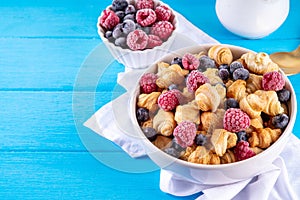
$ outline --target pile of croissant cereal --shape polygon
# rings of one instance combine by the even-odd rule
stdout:
[[[137,97],[136,114],[137,120],[145,136],[159,149],[172,156],[190,162],[201,164],[223,164],[235,162],[250,158],[262,152],[272,145],[280,136],[289,122],[289,116],[288,103],[290,99],[291,93],[286,87],[285,79],[276,63],[272,62],[268,54],[262,52],[258,53],[250,52],[245,53],[236,59],[230,48],[224,45],[214,45],[207,50],[194,54],[186,52],[182,57],[174,57],[171,62],[160,62],[156,64],[157,69],[155,73],[149,72],[142,75],[139,82],[140,92]]]

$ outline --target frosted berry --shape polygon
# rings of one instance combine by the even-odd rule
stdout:
[[[215,68],[216,66],[215,61],[207,56],[205,55],[203,56],[201,56],[199,60],[200,62],[199,64],[199,68],[197,68],[201,71],[205,71],[208,68]]]
[[[128,5],[128,2],[125,0],[113,0],[112,5],[112,10],[116,11],[120,11],[122,10],[123,12]]]
[[[111,39],[112,35],[112,31],[106,31],[104,35],[105,38],[110,39]]]
[[[131,32],[130,32],[127,37],[127,43],[128,47],[132,50],[142,50],[146,48],[148,43],[148,37],[146,33],[144,31],[140,30],[135,30]]]
[[[149,26],[153,24],[156,20],[156,14],[154,10],[150,9],[140,9],[142,10],[138,10],[136,14],[136,19],[137,23],[141,24],[139,25],[146,27],[144,26]]]
[[[126,38],[124,37],[120,37],[116,39],[115,42],[114,42],[116,46],[121,46],[119,47],[126,48],[127,47],[126,42]]]
[[[286,102],[290,99],[291,95],[290,91],[286,89],[282,89],[282,90],[277,91],[277,95],[280,102]]]
[[[148,41],[147,48],[154,48],[154,47],[162,45],[163,42],[158,36],[154,35],[148,35]]]
[[[137,0],[136,3],[136,8],[139,9],[143,9],[148,8],[153,9],[154,7],[154,1],[152,0]]]
[[[182,60],[182,58],[178,57],[177,57],[173,58],[173,60],[171,61],[171,65],[176,64],[177,64],[182,67],[183,67]]]
[[[182,57],[182,64],[184,69],[190,70],[194,70],[198,69],[200,63],[199,59],[196,58],[193,54],[187,53]]]
[[[280,72],[275,71],[271,71],[273,72],[268,72],[263,75],[262,82],[262,86],[264,90],[271,90],[278,91],[282,89],[283,89],[284,85],[285,85],[285,81],[283,77]]]
[[[128,14],[124,16],[123,21],[128,20],[136,21],[135,20],[135,14]]]
[[[231,108],[226,110],[223,120],[223,125],[225,130],[232,132],[239,132],[247,129],[250,125],[250,117],[244,112],[240,109],[236,108]]]
[[[108,30],[112,30],[119,22],[120,21],[118,16],[111,10],[104,10],[100,19],[100,25],[104,28]]]
[[[230,76],[230,74],[228,70],[223,68],[221,69],[219,69],[218,72],[219,77],[224,81],[228,80]]]
[[[177,105],[179,105],[178,95],[172,90],[165,92],[161,94],[158,98],[158,103],[159,107],[165,111],[170,111],[176,108]]]
[[[136,112],[136,116],[138,121],[141,122],[147,121],[149,118],[149,110],[145,108],[138,108]]]
[[[229,67],[230,73],[233,74],[233,73],[236,69],[243,68],[244,68],[244,67],[241,62],[237,61],[235,61],[231,63]]]
[[[202,85],[209,82],[209,80],[204,74],[197,70],[193,70],[187,77],[186,82],[187,87],[190,92],[194,92]]]
[[[287,126],[289,121],[289,117],[285,114],[279,114],[281,115],[274,116],[272,119],[272,124],[277,128],[283,129]]]
[[[230,108],[239,108],[239,105],[238,101],[233,98],[227,98],[224,104],[225,110],[226,110]]]
[[[153,73],[145,73],[141,78],[139,84],[140,82],[140,86],[142,93],[144,93],[148,94],[153,92],[156,91],[157,87],[156,83],[157,77],[157,75]]]
[[[233,80],[239,80],[237,79],[246,80],[249,78],[249,71],[247,69],[243,68],[239,68],[235,70],[232,75],[233,75]]]
[[[136,26],[134,21],[130,20],[126,19],[128,20],[124,20],[123,24],[122,22],[122,27],[123,33],[127,35],[128,34],[136,29]]]
[[[184,122],[180,122],[175,128],[173,132],[173,136],[175,137],[176,141],[180,146],[184,148],[190,146],[194,144],[194,140],[196,136],[196,130],[197,132],[196,126],[193,122],[187,121],[182,121]]]
[[[207,137],[206,136],[202,134],[198,134],[195,139],[195,143],[200,146],[203,146],[207,141]]]
[[[123,11],[116,11],[115,13],[119,18],[120,21],[122,21],[125,16],[125,12]]]
[[[124,14],[125,12],[125,15],[131,14],[135,14],[136,12],[136,10],[134,6],[132,5],[128,5],[126,8]]]
[[[172,33],[174,29],[174,27],[171,22],[165,21],[159,21],[155,23],[154,23],[151,29],[151,34],[157,35],[158,36],[163,40],[167,40]]]
[[[254,156],[256,155],[254,151],[252,151],[249,147],[249,143],[246,141],[242,141],[238,142],[234,150],[234,154],[238,162],[239,161],[244,160]]]
[[[147,138],[148,139],[151,141],[154,141],[157,137],[157,133],[155,129],[151,127],[146,127],[142,129],[142,130],[144,134]]]
[[[247,141],[248,139],[247,133],[245,131],[241,131],[237,133],[237,137],[238,139],[237,140],[238,142],[244,140],[242,141]]]
[[[160,21],[169,21],[170,18],[172,14],[172,11],[166,6],[163,5],[159,6],[155,8],[155,12],[157,16],[157,19]]]
[[[123,32],[123,27],[121,23],[120,23],[116,25],[113,30],[112,33],[113,38],[117,39],[118,38],[123,37],[124,33]]]

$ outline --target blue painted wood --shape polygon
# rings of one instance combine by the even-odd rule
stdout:
[[[98,63],[105,63],[106,69],[103,74],[98,70],[97,65],[81,77],[85,84],[77,85],[78,78],[85,60],[99,45],[103,45],[97,34],[96,24],[98,15],[112,1],[108,0],[51,0],[28,0],[24,1],[14,0],[1,0],[0,5],[0,117],[0,199],[183,199],[195,199],[197,195],[189,197],[176,197],[165,194],[159,190],[159,172],[154,164],[148,159],[132,159],[117,146],[82,126],[82,123],[98,109],[124,91],[116,86],[117,74],[125,68],[114,61],[109,63],[109,56],[99,57]],[[296,0],[290,0],[291,6],[289,15],[285,23],[276,32],[265,38],[258,40],[247,40],[236,36],[227,31],[219,22],[214,11],[214,1],[180,1],[164,0],[202,30],[223,43],[238,45],[257,51],[272,53],[278,51],[290,51],[296,48],[300,43],[300,25],[299,16],[300,2]],[[79,91],[83,99],[92,104],[84,105],[73,100],[74,95],[73,90]],[[299,75],[289,77],[295,88],[297,96],[300,96]],[[81,133],[92,142],[86,147],[80,139]],[[296,123],[294,133],[300,138],[300,124]],[[150,171],[146,173],[128,173],[134,171],[142,171],[141,169]],[[78,109],[80,114],[73,114],[74,106]],[[118,162],[123,163],[117,167]],[[296,120],[300,119],[299,113]]]

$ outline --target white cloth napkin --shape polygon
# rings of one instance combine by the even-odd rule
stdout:
[[[197,198],[201,200],[211,199],[216,200],[220,199],[224,200],[229,199],[241,200],[248,199],[272,199],[296,200],[300,193],[300,170],[297,168],[300,167],[300,159],[297,158],[300,154],[300,140],[293,135],[290,140],[287,146],[269,169],[256,176],[251,179],[242,181],[232,184],[212,186],[205,185],[193,182],[187,179],[180,177],[172,172],[162,169],[160,176],[160,186],[161,190],[167,193],[178,196],[188,196],[202,191],[204,193]],[[129,100],[129,94],[125,93],[119,97],[100,108],[93,116],[84,123],[84,125],[103,137],[105,137],[121,147],[127,153],[134,158],[146,156],[145,150],[140,140],[134,137],[127,131],[120,128],[119,123],[128,125],[132,122],[129,119],[118,121],[117,114],[118,110],[125,107]],[[180,25],[179,34],[188,34],[193,43],[183,42],[176,42],[173,50],[183,47],[190,46],[194,44],[213,43],[218,42],[196,27],[180,14],[176,12]],[[126,69],[124,73],[120,73],[117,82],[130,92],[143,70],[130,71]],[[179,37],[178,39],[183,39]]]

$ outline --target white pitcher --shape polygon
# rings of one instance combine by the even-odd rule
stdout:
[[[240,36],[251,39],[256,39],[264,37],[270,34],[280,27],[283,23],[287,17],[289,12],[289,0],[216,0],[216,5],[215,7],[217,16],[224,27],[233,33]]]

